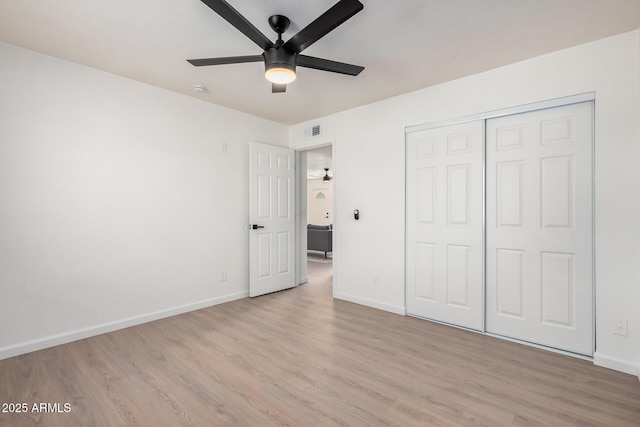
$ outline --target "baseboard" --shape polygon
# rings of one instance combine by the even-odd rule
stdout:
[[[196,302],[119,320],[81,329],[67,332],[0,348],[0,360],[59,345],[122,329],[156,320],[181,314],[247,297],[248,297],[248,290],[206,300]]]
[[[632,363],[629,361],[623,360],[610,356],[604,355],[601,353],[596,352],[593,359],[594,365],[603,367],[622,372],[636,376],[640,379],[640,366],[636,363]]]
[[[368,299],[344,293],[339,292],[334,294],[334,298],[370,307],[394,313],[396,314],[405,315],[405,306],[397,306],[378,302],[378,301]]]

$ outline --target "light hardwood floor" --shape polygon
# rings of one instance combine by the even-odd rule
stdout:
[[[310,283],[294,289],[253,299],[245,299],[0,361],[0,403],[29,403],[29,413],[0,414],[0,426],[46,425],[51,426],[179,426],[269,426],[273,425],[344,426],[467,426],[640,426],[640,384],[637,377],[597,367],[588,362],[453,328],[331,299],[330,264],[310,262]],[[33,402],[71,404],[69,413],[31,413]]]

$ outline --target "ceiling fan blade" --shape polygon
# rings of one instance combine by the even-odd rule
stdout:
[[[272,86],[272,93],[282,93],[286,92],[286,84],[277,84],[273,83]]]
[[[227,2],[223,0],[200,0],[205,4],[241,32],[263,49],[263,51],[276,46],[271,41],[243,16]]]
[[[286,42],[284,47],[298,53],[304,50],[357,13],[363,9],[363,4],[356,0],[341,0]]]
[[[344,74],[348,75],[357,76],[360,72],[364,70],[364,67],[320,58],[303,55],[297,55],[296,65],[298,66],[320,70]]]
[[[186,60],[190,63],[195,66],[203,66],[216,65],[231,64],[253,62],[260,62],[264,61],[264,57],[261,55],[251,55],[249,56],[240,56],[226,57],[212,58],[196,59],[192,59]]]

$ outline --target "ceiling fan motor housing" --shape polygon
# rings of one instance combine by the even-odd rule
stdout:
[[[272,67],[276,66],[289,69],[294,72],[296,68],[296,61],[297,53],[289,50],[282,46],[270,48],[264,51],[263,56],[265,60],[265,69],[268,69]]]

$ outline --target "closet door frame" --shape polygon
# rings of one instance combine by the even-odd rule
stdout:
[[[557,107],[586,102],[593,102],[591,126],[595,126],[594,114],[596,95],[594,91],[563,97],[506,108],[447,120],[410,126],[405,127],[405,153],[407,149],[408,134],[425,130],[454,125],[477,120],[485,120],[484,127],[486,133],[486,121],[490,119]],[[592,354],[595,354],[596,346],[596,286],[595,263],[596,258],[595,233],[595,206],[596,202],[594,177],[595,173],[595,133],[592,129],[592,174],[591,178],[592,192],[592,227],[591,231],[592,251],[592,285],[591,289],[592,295]],[[517,342],[544,349],[577,357],[590,358],[550,347],[493,334],[486,332],[486,312],[483,330],[477,332]],[[405,246],[405,315],[411,315],[406,312],[407,300],[407,286],[406,279],[408,269],[414,267],[407,264],[406,243]],[[486,206],[484,206],[482,221],[486,239]],[[486,264],[485,266],[485,277],[483,277],[483,294],[486,299]],[[405,242],[408,242],[407,224],[405,220]],[[405,154],[405,172],[407,159]],[[486,175],[486,163],[483,167]],[[486,205],[486,187],[484,200]],[[483,160],[486,161],[486,153]],[[486,240],[484,246],[486,252]],[[451,325],[458,327],[462,326]]]

